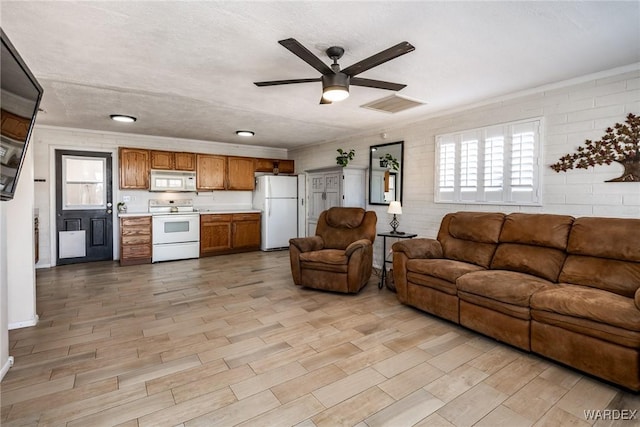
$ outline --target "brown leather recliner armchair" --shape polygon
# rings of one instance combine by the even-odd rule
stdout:
[[[376,234],[377,217],[375,211],[366,211],[361,208],[334,207],[321,213],[316,228],[316,235],[312,237],[290,239],[289,250],[293,280],[296,285],[318,289],[347,293],[357,293],[369,280],[372,272],[373,252],[373,244]]]

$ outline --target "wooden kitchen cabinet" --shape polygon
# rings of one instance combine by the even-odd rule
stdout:
[[[151,216],[139,216],[137,217],[124,217],[120,218],[120,265],[129,265],[151,263],[152,257],[152,220]]]
[[[183,152],[176,152],[152,150],[150,153],[151,160],[151,169],[169,170],[192,171],[196,171],[196,157],[195,153]]]
[[[227,157],[227,173],[226,190],[245,190],[252,191],[255,187],[255,178],[254,174],[255,168],[255,159],[247,157]]]
[[[232,214],[204,214],[200,216],[200,257],[213,255],[230,251],[232,247]]]
[[[278,172],[287,174],[294,173],[294,160],[282,160],[276,159],[256,158],[256,164],[255,171],[260,172],[273,173],[276,166],[278,167]]]
[[[120,189],[136,189],[149,190],[150,150],[131,148],[120,148],[119,150],[120,187]]]
[[[260,213],[235,213],[233,214],[202,214],[200,217],[200,256],[202,257],[230,253],[242,252],[260,249],[261,236],[260,225]]]
[[[154,150],[150,151],[150,155],[151,169],[155,169],[170,170],[174,169],[174,153],[167,151],[160,151]]]
[[[197,154],[196,158],[197,178],[196,176],[197,185],[196,183],[197,190],[211,191],[212,190],[225,190],[227,160],[225,156],[202,154]]]
[[[261,240],[261,214],[257,213],[246,213],[242,214],[233,214],[232,247],[235,249],[239,249],[256,250],[260,248]]]
[[[183,152],[174,152],[174,164],[176,170],[185,171],[196,171],[196,157],[195,153]]]

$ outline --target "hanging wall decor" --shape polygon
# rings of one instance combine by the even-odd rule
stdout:
[[[578,147],[577,152],[572,154],[567,154],[561,157],[558,162],[549,166],[556,172],[565,172],[570,169],[578,168],[585,169],[597,165],[610,164],[614,162],[620,163],[624,169],[624,173],[619,177],[606,182],[640,182],[640,116],[629,113],[624,124],[616,123],[613,128],[607,128],[603,137],[596,141],[586,140],[583,146]]]

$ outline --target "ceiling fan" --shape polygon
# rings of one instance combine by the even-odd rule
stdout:
[[[341,70],[337,61],[344,55],[344,48],[337,46],[329,47],[326,51],[327,56],[334,61],[330,67],[295,39],[289,38],[278,42],[283,46],[321,73],[321,77],[314,78],[253,82],[257,87],[322,81],[323,93],[320,104],[328,104],[346,99],[349,95],[349,86],[351,85],[398,91],[402,89],[407,85],[357,77],[357,75],[374,67],[413,51],[416,47],[405,41],[380,52]]]

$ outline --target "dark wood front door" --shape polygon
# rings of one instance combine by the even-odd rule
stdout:
[[[113,240],[112,176],[112,162],[111,153],[56,150],[56,195],[57,265],[113,259]]]

